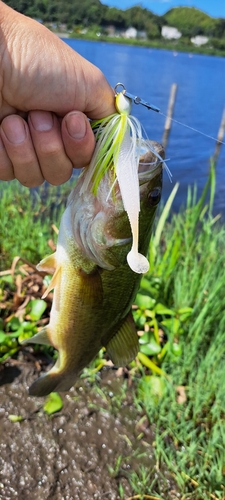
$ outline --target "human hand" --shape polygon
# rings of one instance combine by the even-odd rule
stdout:
[[[4,118],[0,127],[0,180],[11,180],[16,178],[24,185],[28,187],[34,187],[40,185],[45,180],[54,185],[58,185],[67,181],[71,176],[73,168],[80,168],[88,165],[95,146],[95,139],[87,117],[79,111],[69,113],[64,117],[62,121],[53,113],[45,111],[29,111],[27,122],[20,116],[13,114]]]
[[[41,184],[45,179],[54,184],[60,184],[68,180],[71,175],[73,166],[78,168],[87,165],[93,153],[95,142],[88,118],[101,118],[115,111],[113,91],[101,71],[79,55],[43,26],[34,21],[19,14],[0,2],[1,19],[0,24],[0,122],[0,180],[19,179],[21,183],[30,187]]]

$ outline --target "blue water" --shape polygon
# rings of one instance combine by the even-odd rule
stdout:
[[[66,39],[65,42],[87,59],[100,68],[110,83],[114,87],[117,82],[122,82],[129,92],[139,96],[160,108],[166,115],[170,91],[172,83],[178,83],[178,89],[173,118],[205,133],[216,138],[225,105],[225,58],[183,53],[174,53],[170,51],[106,43]],[[179,181],[180,185],[174,206],[176,210],[186,200],[187,186],[197,183],[200,193],[206,181],[209,169],[209,158],[213,155],[215,148],[215,141],[194,132],[177,124],[173,123],[165,156],[170,159],[168,164],[173,176],[173,185],[164,174],[164,200],[168,197],[175,182]],[[160,142],[162,139],[165,117],[141,106],[133,105],[132,114],[139,118],[144,127],[149,138]],[[222,146],[217,165],[217,184],[215,204],[215,213],[222,212],[225,216],[225,145]]]

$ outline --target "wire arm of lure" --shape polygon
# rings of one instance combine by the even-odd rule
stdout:
[[[156,112],[160,112],[160,109],[157,107],[153,105],[148,103],[138,96],[136,96],[128,92],[127,91],[124,85],[125,84],[119,83],[118,82],[114,89],[116,96],[117,94],[117,89],[118,87],[122,87],[122,92],[124,95],[125,96],[132,100],[135,104],[140,104]]]

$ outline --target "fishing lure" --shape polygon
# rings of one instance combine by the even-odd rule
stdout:
[[[127,213],[130,224],[132,235],[132,246],[130,251],[127,256],[127,262],[131,269],[136,273],[146,273],[149,269],[149,263],[145,256],[138,252],[139,222],[140,203],[138,171],[141,146],[143,142],[142,127],[138,119],[130,115],[132,103],[141,104],[155,111],[159,111],[159,109],[150,105],[138,97],[128,93],[123,84],[118,83],[115,88],[115,105],[117,113],[112,114],[105,118],[98,120],[92,122],[92,127],[96,137],[96,147],[82,186],[80,192],[81,196],[87,189],[91,189],[94,195],[97,195],[99,184],[102,178],[108,170],[110,168],[114,170],[114,179],[118,181],[124,208]],[[122,87],[122,91],[117,92],[118,87]]]

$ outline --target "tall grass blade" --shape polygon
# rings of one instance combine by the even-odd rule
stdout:
[[[171,207],[177,192],[180,183],[176,183],[166,203],[162,213],[159,219],[155,233],[153,240],[154,247],[156,248],[159,246],[161,235],[165,225],[165,223],[170,213]]]

